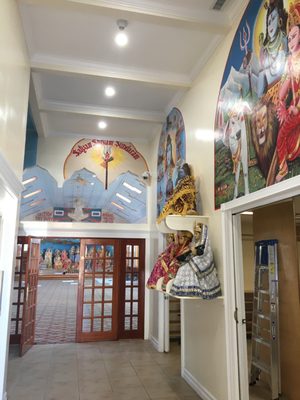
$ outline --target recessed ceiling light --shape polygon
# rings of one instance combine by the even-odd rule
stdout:
[[[123,207],[116,203],[112,201],[111,204],[118,208],[122,210],[124,210],[124,207]]]
[[[115,37],[115,43],[120,47],[125,47],[128,43],[128,37],[126,33],[124,32],[119,32]]]
[[[139,194],[143,193],[142,192],[142,191],[131,185],[126,182],[123,182],[123,185],[127,188]]]
[[[105,129],[107,127],[107,123],[106,122],[102,120],[102,122],[101,120],[98,124],[99,129]]]
[[[33,177],[31,178],[30,178],[21,182],[23,183],[21,184],[25,185],[34,181],[38,178],[37,177]]]
[[[114,96],[116,92],[114,87],[110,86],[106,87],[105,91],[105,95],[108,97],[112,97]]]
[[[131,200],[119,193],[116,193],[116,196],[120,198],[128,203],[131,203]]]
[[[46,200],[44,199],[39,199],[41,200],[37,200],[35,201],[30,203],[29,206],[32,207],[33,207],[40,204]]]
[[[118,21],[117,19],[117,23],[119,30],[115,37],[115,42],[119,47],[123,47],[127,45],[128,43],[128,37],[126,33],[124,31],[127,25],[128,25],[128,21],[123,19],[119,19]]]
[[[31,197],[42,192],[42,189],[39,189],[35,191],[27,194],[25,195],[23,195],[24,200],[26,198],[27,198]]]

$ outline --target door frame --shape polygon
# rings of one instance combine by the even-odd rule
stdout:
[[[248,373],[245,325],[241,323],[245,316],[243,274],[243,267],[241,229],[240,217],[239,214],[250,209],[274,203],[291,198],[300,194],[300,176],[297,176],[232,201],[221,205],[222,235],[222,245],[224,280],[225,327],[226,342],[228,399],[233,400],[248,400],[249,396],[248,383]],[[234,313],[237,308],[237,323],[234,318]]]
[[[0,213],[2,216],[2,230],[0,240],[0,268],[3,272],[2,301],[0,317],[0,324],[1,328],[0,333],[0,398],[6,398],[6,381],[8,358],[8,351],[10,331],[10,315],[12,295],[13,274],[15,259],[18,213],[20,195],[24,187],[0,151]]]

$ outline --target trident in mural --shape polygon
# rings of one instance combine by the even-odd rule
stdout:
[[[104,146],[102,155],[103,163],[101,164],[105,169],[105,190],[107,190],[108,186],[108,164],[114,159],[112,156],[112,147],[110,146]]]
[[[249,92],[252,98],[252,92],[251,75],[250,66],[251,54],[251,50],[248,49],[248,45],[250,41],[251,35],[251,33],[249,25],[247,21],[246,22],[246,29],[244,26],[240,32],[240,47],[241,51],[245,51],[245,55],[243,61],[243,65],[244,69],[248,71],[249,87]]]
[[[248,52],[248,44],[250,40],[250,28],[248,23],[246,20],[246,24],[247,32],[244,26],[242,29],[242,33],[240,30],[240,48],[243,52],[244,49],[246,56]]]

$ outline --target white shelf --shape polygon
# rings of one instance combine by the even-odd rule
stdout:
[[[201,223],[207,225],[208,225],[209,220],[209,216],[197,215],[188,215],[184,216],[180,215],[168,215],[165,220],[165,224],[168,229],[175,231],[182,230],[186,230],[191,232],[194,233],[194,224],[197,223]]]
[[[166,221],[164,218],[160,223],[156,223],[156,226],[159,232],[164,233],[176,233],[176,230],[172,229],[171,229],[166,225]]]
[[[209,302],[216,300],[224,300],[224,296],[219,296],[212,299],[204,299],[200,297],[194,296],[179,296],[173,295],[170,293],[166,293],[170,296],[178,299],[187,300],[195,300]]]

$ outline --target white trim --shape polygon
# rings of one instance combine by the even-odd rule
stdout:
[[[188,75],[184,74],[134,68],[126,67],[120,67],[115,65],[102,63],[88,63],[81,59],[71,59],[60,57],[47,56],[42,54],[35,54],[31,60],[31,70],[34,72],[52,72],[69,73],[95,77],[103,77],[120,79],[128,81],[132,81],[177,88],[184,88],[189,89],[191,86],[191,81]]]
[[[8,400],[7,393],[8,392],[4,392],[3,396],[3,400]]]
[[[164,322],[165,318],[164,309],[164,293],[162,292],[158,292],[158,343],[159,343],[158,347],[158,351],[163,353],[165,349],[165,345],[164,338],[165,340],[164,331],[165,326]]]
[[[84,104],[76,104],[64,102],[45,100],[40,100],[39,104],[40,112],[51,112],[68,113],[72,114],[93,116],[110,117],[118,118],[123,119],[131,119],[139,121],[144,121],[158,123],[164,123],[165,119],[164,113],[144,110],[138,110],[122,108],[88,106]]]
[[[170,298],[168,294],[166,292],[164,295],[164,352],[169,352],[170,350],[170,327],[169,308],[169,304]]]
[[[230,211],[234,214],[243,212],[248,210],[254,207],[257,207],[276,202],[298,195],[300,192],[300,176],[296,176],[287,180],[273,185],[265,188],[258,191],[234,200],[224,204],[222,204],[221,209],[223,212]]]
[[[183,378],[184,374],[186,363],[185,354],[186,356],[185,336],[185,302],[182,298],[180,301],[180,322],[181,330],[180,334],[181,346],[181,375]]]
[[[149,224],[130,224],[108,223],[82,223],[78,222],[74,223],[70,222],[58,222],[36,221],[21,221],[19,227],[19,235],[34,236],[73,237],[97,237],[115,238],[116,236],[119,238],[150,238]]]
[[[159,343],[157,339],[151,335],[150,337],[150,341],[155,349],[159,352],[160,352],[159,345]]]
[[[182,375],[182,376],[185,380],[196,392],[203,400],[217,400],[201,383],[197,381],[193,375],[186,369],[184,369]]]
[[[150,16],[159,20],[166,19],[170,22],[179,23],[186,27],[190,27],[192,29],[199,29],[203,31],[214,32],[221,34],[225,34],[230,29],[229,18],[229,13],[225,12],[220,12],[204,7],[191,7],[171,5],[161,2],[155,2],[147,0],[66,0],[70,3],[78,3],[87,7],[92,6],[127,12]],[[39,0],[26,0],[22,2],[38,3],[41,1]]]
[[[243,313],[243,309],[239,310],[239,316],[238,330],[240,338],[241,348],[238,352],[238,338],[236,322],[233,317],[235,306],[241,307],[241,299],[244,289],[241,283],[243,278],[239,270],[237,277],[237,284],[235,284],[235,276],[234,265],[241,265],[239,262],[242,252],[241,247],[241,240],[237,238],[238,233],[237,222],[233,217],[234,214],[238,214],[244,211],[266,205],[285,200],[300,194],[300,175],[287,180],[237,199],[222,205],[221,207],[222,215],[222,235],[223,249],[224,271],[227,271],[224,275],[225,309],[226,349],[227,357],[227,373],[228,399],[233,400],[248,399],[248,388],[245,387],[245,376],[241,376],[241,383],[239,381],[239,364],[241,370],[247,370],[247,356],[243,337],[245,334],[243,330],[240,326]],[[241,384],[241,396],[238,388]]]
[[[233,236],[231,218],[232,220],[232,215],[230,211],[222,213],[222,229],[223,265],[223,270],[227,272],[224,275],[224,294],[225,316],[226,351],[227,373],[227,380],[228,394],[227,398],[231,400],[239,400],[239,383],[238,364],[237,341],[237,337],[236,324],[234,319],[235,303],[235,291],[233,259]]]
[[[243,400],[249,400],[249,391],[248,368],[244,368],[243,366],[248,365],[247,353],[246,324],[241,321],[246,319],[244,293],[244,277],[243,264],[242,241],[241,216],[238,214],[232,216],[233,220],[233,232],[234,254],[234,264],[236,288],[242,288],[243,290],[236,290],[236,303],[238,311],[237,315],[238,321],[237,327],[238,347],[239,368],[240,388],[240,392],[242,395]]]
[[[24,188],[21,182],[13,171],[4,157],[0,151],[0,169],[1,173],[0,175],[0,179],[3,183],[3,185],[7,191],[13,195],[13,196],[18,197]]]

